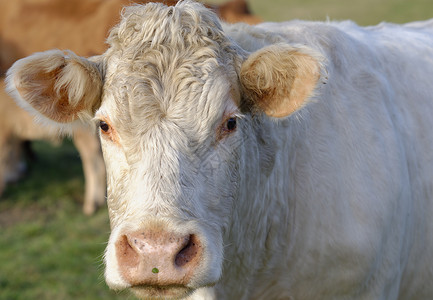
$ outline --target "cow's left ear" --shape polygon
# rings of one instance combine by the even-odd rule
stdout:
[[[268,116],[280,118],[287,116],[301,108],[312,95],[320,76],[321,69],[319,56],[304,48],[298,48],[285,44],[276,44],[261,49],[251,54],[241,66],[240,75],[240,79],[243,91],[245,97],[255,108],[265,112]]]
[[[99,63],[94,60],[80,57],[69,51],[51,50],[45,52],[37,53],[17,61],[7,72],[7,90],[14,97],[18,104],[31,113],[39,120],[53,128],[69,131],[73,122],[79,119],[89,119],[101,103],[102,81],[103,74]]]

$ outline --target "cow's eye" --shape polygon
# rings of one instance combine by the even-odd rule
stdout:
[[[219,131],[217,137],[217,141],[221,140],[225,137],[236,131],[237,125],[237,117],[235,116],[230,116],[223,121],[219,127]]]
[[[114,127],[111,126],[109,121],[100,120],[99,123],[99,125],[101,136],[102,137],[106,139],[108,139],[116,143],[119,143],[119,139],[117,135],[117,133]]]
[[[233,117],[229,118],[226,122],[225,129],[230,132],[235,130],[237,126],[237,121],[236,117]]]
[[[100,121],[99,126],[103,132],[108,133],[110,130],[110,126],[104,121]]]

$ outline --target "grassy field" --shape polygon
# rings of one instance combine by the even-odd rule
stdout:
[[[363,26],[371,25],[375,25],[383,21],[395,23],[403,23],[418,20],[429,19],[433,17],[433,2],[429,0],[352,0],[345,1],[343,0],[247,0],[252,11],[257,15],[262,17],[264,21],[282,21],[294,19],[298,19],[318,21],[333,20],[345,20],[350,19]],[[209,2],[218,3],[222,3],[227,0],[212,0]]]
[[[77,152],[70,141],[66,140],[61,146],[55,147],[43,142],[34,142],[33,147],[37,155],[37,160],[32,163],[29,176],[20,182],[8,187],[0,202],[0,299],[125,299],[125,294],[117,294],[108,290],[103,279],[102,255],[109,233],[107,210],[102,208],[95,216],[85,217],[81,211],[83,188],[83,179],[80,160]]]
[[[354,0],[347,1],[339,0],[274,0],[270,1],[256,0],[250,0],[252,10],[260,15],[267,21],[281,21],[293,19],[318,20],[322,21],[327,19],[334,20],[343,20],[350,19],[361,25],[374,25],[383,21],[397,23],[402,23],[417,20],[428,19],[433,17],[433,2],[429,0]]]
[[[54,147],[42,142],[35,143],[34,148],[39,159],[31,165],[31,172],[26,179],[9,187],[0,200],[0,299],[119,299],[132,298],[126,293],[119,294],[109,291],[103,280],[102,256],[109,233],[109,226],[106,208],[102,209],[93,217],[85,217],[81,212],[83,189],[83,178],[79,156],[70,142],[66,141],[61,147]],[[357,0],[353,1],[331,0],[250,0],[252,10],[266,21],[277,21],[291,19],[324,20],[328,18],[332,20],[351,19],[362,25],[370,25],[385,21],[398,23],[433,17],[433,3],[429,0]]]

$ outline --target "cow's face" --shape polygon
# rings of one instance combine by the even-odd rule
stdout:
[[[317,57],[307,50],[280,44],[261,49],[249,56],[225,36],[214,14],[195,3],[183,2],[174,8],[158,5],[136,6],[127,10],[121,23],[113,30],[109,39],[111,47],[103,56],[91,61],[58,51],[35,55],[19,62],[9,71],[8,80],[10,89],[23,105],[36,112],[41,118],[63,125],[91,115],[100,128],[100,135],[108,177],[108,204],[112,231],[106,252],[106,282],[114,289],[132,288],[139,297],[181,297],[198,288],[216,284],[222,274],[223,263],[234,260],[224,255],[224,247],[228,244],[242,243],[242,238],[231,233],[234,224],[247,215],[246,208],[253,206],[249,197],[261,188],[261,178],[272,171],[274,150],[266,140],[266,131],[271,130],[271,123],[266,116],[285,117],[303,105],[312,92],[319,78],[319,65]]]
[[[240,98],[239,85],[233,62],[219,56],[213,50],[187,49],[183,51],[163,47],[143,50],[142,57],[127,60],[116,50],[108,60],[106,79],[102,104],[95,117],[100,126],[100,134],[108,176],[108,203],[112,228],[112,233],[106,254],[106,279],[111,286],[122,288],[131,284],[140,286],[136,290],[143,294],[157,292],[152,287],[143,288],[149,284],[171,286],[178,286],[174,289],[158,290],[169,295],[201,286],[214,284],[221,275],[221,263],[223,259],[223,233],[229,222],[234,200],[237,194],[240,173],[239,160],[244,116],[239,108]]]
[[[240,90],[236,68],[240,67],[240,58],[227,39],[222,36],[220,27],[211,13],[203,16],[203,20],[186,22],[191,16],[180,11],[166,9],[155,15],[152,5],[139,14],[126,15],[124,21],[113,30],[109,40],[112,46],[106,55],[106,69],[104,91],[101,105],[94,117],[100,125],[100,134],[108,176],[108,202],[112,231],[106,254],[106,279],[110,286],[118,288],[137,286],[134,290],[143,296],[156,293],[166,296],[178,296],[198,287],[215,284],[221,275],[223,256],[223,233],[229,222],[239,180],[240,131],[243,115],[240,109]],[[145,19],[158,29],[164,26],[165,18],[171,19],[173,26],[187,32],[204,28],[203,23],[214,22],[214,26],[205,29],[190,42],[190,35],[180,36],[174,33],[148,36],[144,33],[128,29]],[[166,286],[171,288],[163,289],[154,287]]]

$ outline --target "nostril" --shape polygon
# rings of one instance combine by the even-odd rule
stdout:
[[[132,237],[129,239],[128,239],[130,247],[136,250],[137,252],[144,253],[146,246],[146,237],[144,233],[142,233],[137,236],[133,237]]]
[[[123,235],[116,244],[116,245],[118,256],[121,262],[124,266],[132,267],[139,263],[140,258],[139,253],[134,249],[136,249],[126,235]]]
[[[196,236],[194,235],[190,235],[186,240],[185,246],[179,251],[175,258],[175,265],[179,267],[181,267],[189,263],[194,260],[194,258],[198,256],[201,246]]]

